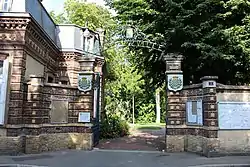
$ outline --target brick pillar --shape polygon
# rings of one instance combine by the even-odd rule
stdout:
[[[168,83],[167,85],[167,106],[166,127],[166,151],[169,152],[179,152],[184,151],[184,149],[185,129],[183,127],[185,124],[185,105],[183,100],[182,99],[181,91],[180,90],[176,91],[169,90],[168,87]],[[181,64],[182,56],[180,55],[175,55],[171,54],[165,57],[166,65],[166,69],[167,81],[170,74],[182,74],[181,68]]]
[[[180,152],[184,151],[184,144],[185,130],[183,126],[184,124],[185,126],[185,104],[182,99],[180,92],[176,92],[168,91],[167,93],[168,99],[167,108],[167,112],[166,131],[166,148],[167,152]]]
[[[40,77],[33,75],[30,76],[30,81],[28,84],[27,100],[23,115],[23,123],[26,124],[40,124],[48,122],[49,121],[44,121],[43,115],[44,117],[45,113],[44,112],[43,95],[44,77]]]
[[[201,77],[203,88],[203,103],[204,121],[203,126],[204,131],[203,136],[204,137],[203,152],[204,155],[209,156],[214,153],[216,152],[219,143],[218,138],[218,115],[217,108],[216,89],[216,80],[219,78],[215,76],[206,76],[202,78]]]
[[[86,112],[84,111],[90,112],[91,118],[93,118],[93,101],[94,97],[93,99],[94,80],[94,72],[95,58],[93,57],[81,57],[79,61],[78,59],[80,66],[80,70],[79,74],[86,75],[90,75],[92,78],[92,88],[91,90],[86,92],[82,92],[80,91],[79,95],[79,99],[82,99],[84,104],[88,106],[89,109],[88,110],[78,111],[81,112]]]
[[[12,70],[10,78],[10,99],[9,103],[8,120],[7,124],[22,124],[23,103],[24,84],[25,76],[26,57],[26,53],[23,51],[18,51],[13,53],[13,57]]]

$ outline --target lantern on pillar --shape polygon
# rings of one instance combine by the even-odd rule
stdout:
[[[126,34],[125,35],[127,39],[132,39],[134,36],[134,28],[130,26],[129,25],[126,29]]]

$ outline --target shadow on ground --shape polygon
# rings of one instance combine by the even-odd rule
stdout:
[[[102,149],[121,150],[131,150],[150,151],[161,151],[165,149],[165,128],[149,129],[143,128],[139,128],[131,131],[131,135],[125,137],[113,139],[105,140],[101,140],[97,148]]]

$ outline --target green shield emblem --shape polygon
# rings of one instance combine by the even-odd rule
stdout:
[[[86,91],[84,92],[91,90],[92,86],[92,76],[84,75],[79,75],[78,78],[78,89],[82,91]]]
[[[182,89],[183,87],[183,75],[179,74],[180,75],[168,75],[168,89],[174,91],[178,91]]]

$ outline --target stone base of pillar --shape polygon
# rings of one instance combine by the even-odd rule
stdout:
[[[213,157],[221,155],[219,154],[220,150],[219,149],[220,145],[219,140],[218,138],[208,138],[204,137],[203,140],[203,150],[202,154],[207,157]]]
[[[219,152],[219,139],[217,138],[207,138],[202,136],[188,135],[167,135],[166,138],[166,152],[185,152],[183,151],[191,152],[195,153],[200,154],[207,157],[212,157],[220,155]]]
[[[169,152],[183,152],[184,150],[185,136],[183,135],[166,135],[166,151]]]

